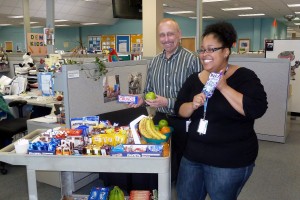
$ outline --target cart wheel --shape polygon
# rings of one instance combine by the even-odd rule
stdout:
[[[7,174],[8,171],[5,169],[1,169],[1,173],[4,175]]]

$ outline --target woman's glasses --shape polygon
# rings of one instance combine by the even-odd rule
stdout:
[[[201,54],[208,53],[212,53],[221,49],[224,49],[226,47],[219,47],[217,48],[213,48],[201,49],[197,50],[197,53]]]

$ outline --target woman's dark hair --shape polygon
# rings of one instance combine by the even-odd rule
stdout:
[[[207,26],[203,34],[202,33],[202,38],[210,34],[213,34],[216,39],[220,42],[222,43],[223,47],[229,48],[230,49],[237,39],[237,34],[232,24],[222,21]]]

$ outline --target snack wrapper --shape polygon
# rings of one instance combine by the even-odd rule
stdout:
[[[206,98],[210,98],[213,94],[216,87],[219,81],[222,76],[222,73],[216,73],[212,72],[211,74],[210,72],[209,78],[204,87],[202,91],[205,94]]]
[[[128,95],[118,95],[118,102],[121,103],[130,103],[137,104],[138,102],[138,96]]]

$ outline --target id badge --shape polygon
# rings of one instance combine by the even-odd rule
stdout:
[[[191,120],[187,120],[186,123],[186,132],[188,132],[190,123],[191,123]]]
[[[207,126],[208,125],[208,121],[204,119],[200,119],[200,120],[197,132],[201,135],[204,134],[206,134]]]

